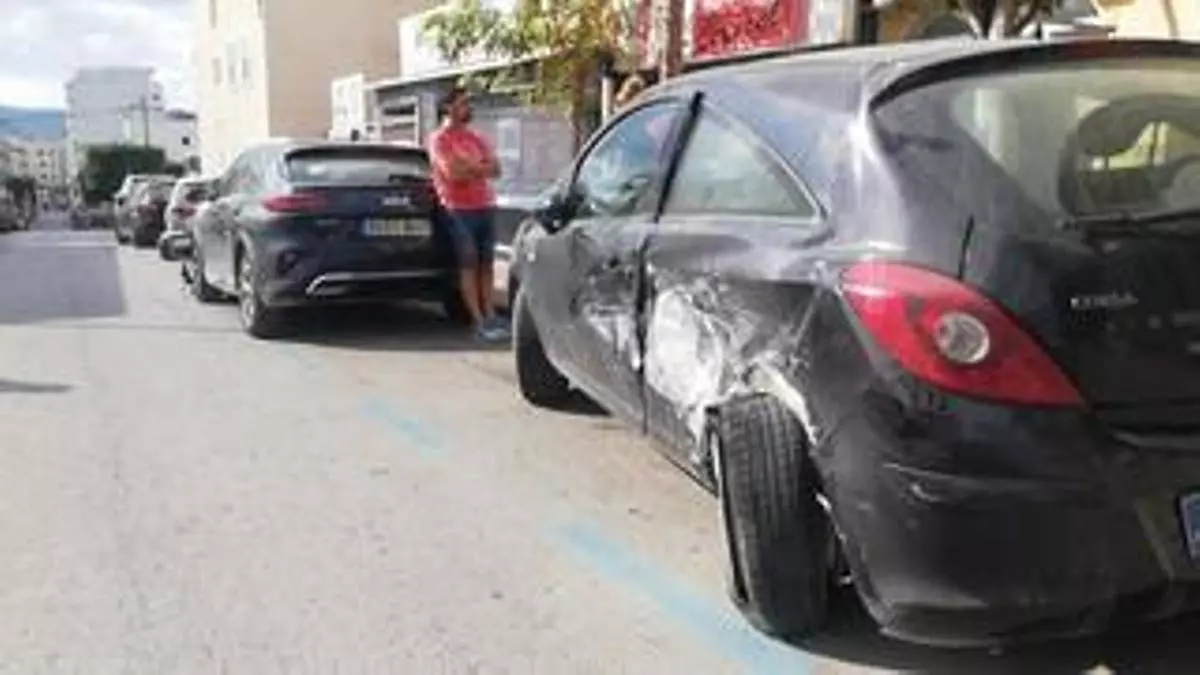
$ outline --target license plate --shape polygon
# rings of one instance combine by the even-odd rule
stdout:
[[[1190,554],[1193,559],[1200,559],[1200,493],[1192,493],[1182,497],[1180,501],[1180,510],[1185,539]]]
[[[379,220],[368,220],[363,223],[363,235],[374,237],[427,237],[431,235],[432,229],[430,222],[424,219],[383,219]]]

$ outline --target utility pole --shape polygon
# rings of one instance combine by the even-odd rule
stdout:
[[[150,147],[150,138],[149,104],[146,96],[142,95],[139,99],[139,109],[141,114],[143,137],[143,147]]]

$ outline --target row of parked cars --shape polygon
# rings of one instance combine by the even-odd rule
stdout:
[[[518,389],[534,405],[558,408],[579,390],[660,443],[674,461],[714,495],[723,526],[731,597],[754,624],[770,634],[803,638],[825,629],[837,588],[853,589],[884,632],[937,645],[991,643],[1085,633],[1128,620],[1159,618],[1200,607],[1200,148],[1200,46],[1157,41],[999,42],[954,39],[777,58],[698,72],[654,87],[603,127],[518,229],[508,272]],[[277,142],[248,149],[223,176],[197,185],[185,219],[163,239],[164,257],[182,260],[197,299],[237,298],[246,331],[262,337],[280,335],[290,308],[307,303],[421,294],[453,301],[453,278],[421,149],[385,145]]]
[[[0,233],[10,232],[27,229],[28,227],[28,219],[13,199],[0,187]]]

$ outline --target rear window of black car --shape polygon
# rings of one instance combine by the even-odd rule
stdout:
[[[293,183],[344,186],[375,186],[428,177],[430,171],[427,159],[420,152],[383,149],[318,149],[295,152],[286,157],[287,179]]]
[[[164,201],[168,199],[174,187],[174,183],[162,181],[150,180],[139,184],[132,190],[132,196],[139,201]]]
[[[876,113],[882,139],[901,161],[957,192],[967,184],[979,195],[999,180],[1017,188],[1028,201],[1054,214],[1081,215],[1200,207],[1200,60],[1120,58],[1026,68],[947,80],[913,90],[882,106]]]

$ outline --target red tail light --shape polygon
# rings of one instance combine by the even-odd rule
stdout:
[[[1068,406],[1083,404],[1078,391],[1038,344],[997,304],[952,278],[907,265],[884,262],[870,262],[853,265],[842,274],[844,294],[858,318],[877,343],[906,370],[917,377],[947,391],[983,399],[1025,404]]]
[[[314,193],[291,193],[267,197],[262,200],[263,207],[269,211],[279,213],[310,213],[321,210],[326,204],[326,200],[322,195]]]

